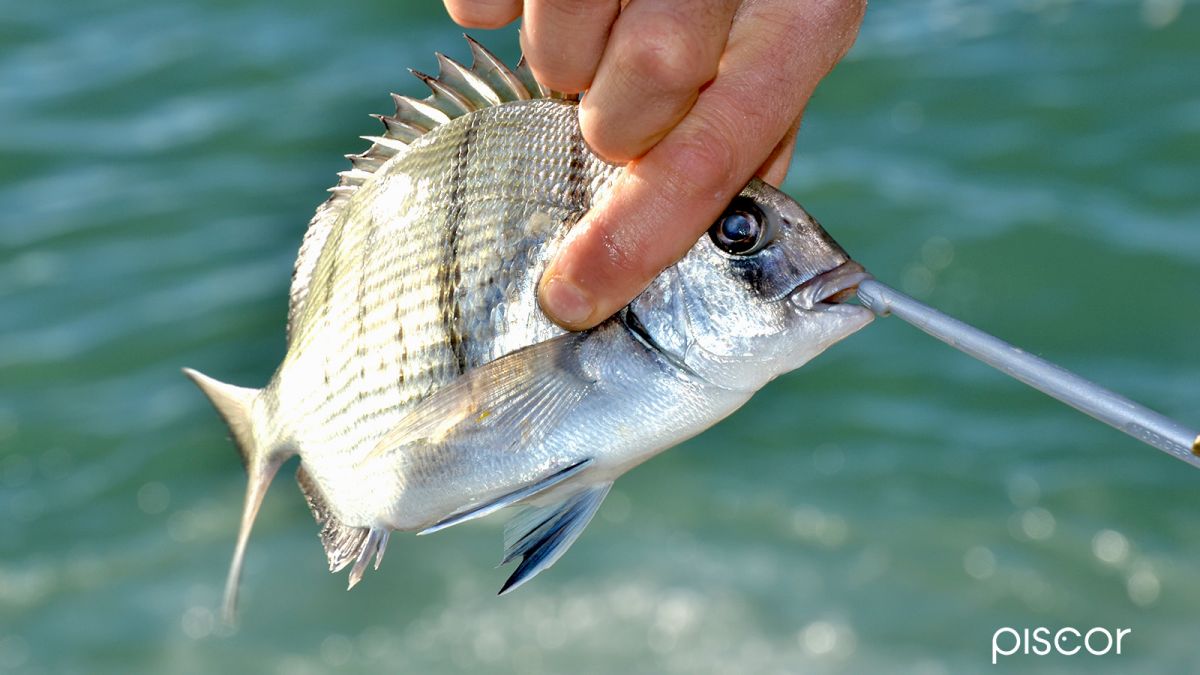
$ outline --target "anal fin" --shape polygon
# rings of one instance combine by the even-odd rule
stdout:
[[[510,592],[555,563],[578,538],[596,512],[611,487],[611,483],[603,483],[573,493],[557,503],[547,506],[530,509],[512,519],[505,529],[505,553],[500,565],[506,564],[519,556],[521,560],[516,569],[499,590],[500,595]]]
[[[373,555],[375,559],[374,567],[377,571],[382,560],[390,534],[388,529],[373,526],[370,530],[361,547],[354,566],[349,574],[348,590],[353,588],[361,579]]]
[[[326,554],[331,572],[338,572],[352,562],[356,563],[351,576],[351,588],[360,579],[371,555],[376,554],[376,570],[382,556],[388,532],[381,529],[349,526],[338,521],[329,507],[319,487],[301,465],[296,474],[297,482],[316,521],[321,526],[320,538]]]

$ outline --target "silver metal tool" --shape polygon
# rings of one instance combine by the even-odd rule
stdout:
[[[938,311],[872,278],[859,284],[858,296],[862,303],[879,316],[896,316],[949,345],[1082,412],[1200,469],[1200,432],[1127,399],[1083,378]]]

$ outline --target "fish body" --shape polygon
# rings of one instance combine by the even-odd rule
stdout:
[[[521,560],[501,592],[513,589],[556,561],[582,531],[616,478],[641,462],[712,425],[741,406],[768,380],[795,368],[872,320],[870,311],[836,301],[866,275],[797,203],[754,179],[683,259],[663,273],[624,310],[592,330],[569,334],[542,315],[535,295],[540,276],[579,218],[608,197],[622,169],[593,155],[580,136],[577,102],[553,96],[523,67],[512,71],[472,40],[474,64],[470,69],[441,56],[439,78],[420,75],[434,93],[422,101],[396,96],[397,113],[383,119],[387,132],[354,162],[309,224],[296,264],[291,291],[286,357],[264,389],[237,388],[187,370],[231,427],[251,480],[226,594],[226,609],[231,613],[249,531],[266,490],[282,461],[299,454],[298,481],[318,522],[331,571],[352,565],[352,587],[373,557],[377,567],[391,531],[431,532],[514,505],[527,507],[505,529],[505,561]]]

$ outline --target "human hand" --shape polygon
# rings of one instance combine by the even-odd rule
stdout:
[[[785,177],[804,107],[816,86],[853,44],[865,9],[866,0],[510,0],[444,0],[451,17],[463,27],[497,28],[523,15],[522,49],[538,80],[550,88],[567,93],[588,90],[581,103],[580,123],[585,141],[604,159],[627,165],[607,201],[596,205],[576,226],[571,239],[544,273],[539,291],[545,314],[571,331],[593,327],[629,302],[660,272],[684,255],[755,173],[775,185]]]

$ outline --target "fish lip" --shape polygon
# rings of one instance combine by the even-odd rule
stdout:
[[[789,301],[804,310],[819,311],[844,302],[853,297],[859,283],[874,277],[859,264],[851,259],[836,267],[817,275],[798,286],[787,296]]]

